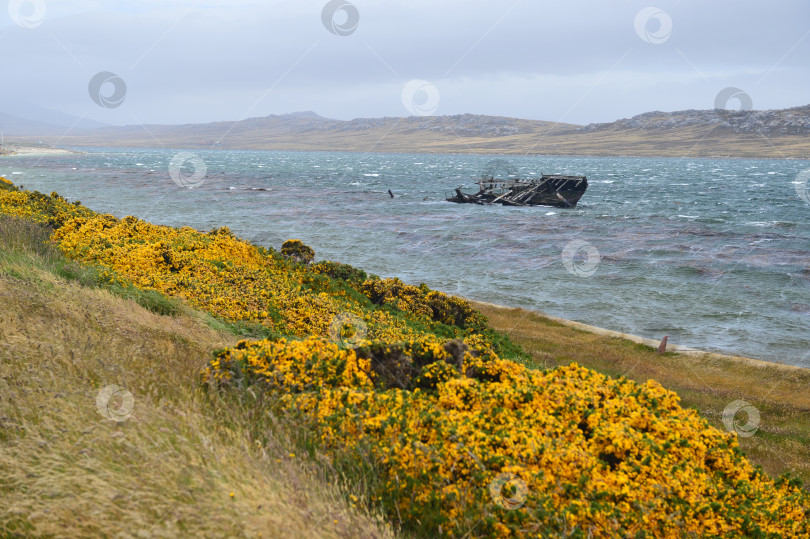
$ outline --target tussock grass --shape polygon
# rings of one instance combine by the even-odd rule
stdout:
[[[132,300],[142,307],[157,314],[175,316],[183,311],[180,303],[153,290],[141,290],[131,285],[112,284],[101,278],[101,269],[69,260],[49,241],[53,229],[26,219],[9,215],[0,215],[0,243],[5,247],[0,257],[6,266],[5,272],[9,275],[24,278],[31,268],[31,254],[36,257],[36,267],[49,272],[65,280],[75,282],[83,286],[104,288],[120,298]]]
[[[86,537],[92,536],[209,537],[391,537],[394,533],[379,519],[353,507],[344,489],[338,486],[340,475],[296,453],[295,426],[286,418],[272,415],[250,395],[221,395],[201,388],[199,374],[214,349],[233,344],[235,330],[248,332],[252,329],[231,327],[175,302],[170,316],[160,315],[161,307],[143,308],[144,299],[102,286],[46,244],[50,230],[20,219],[0,218],[0,537],[35,536]],[[95,403],[100,389],[113,383],[132,393],[135,402],[131,417],[120,423],[102,416]],[[343,477],[343,482],[362,490],[361,479]]]
[[[784,474],[801,479],[807,489],[810,482],[810,370],[713,354],[690,355],[675,353],[658,354],[654,348],[619,338],[592,333],[564,325],[531,311],[473,302],[474,306],[487,316],[492,327],[505,333],[531,355],[530,365],[542,368],[552,368],[573,362],[611,376],[622,376],[643,383],[652,378],[679,395],[684,406],[694,408],[716,428],[726,430],[721,418],[724,410],[732,401],[743,400],[755,406],[760,414],[759,428],[752,437],[739,437],[740,446],[752,463],[761,465],[766,472],[775,477]],[[744,424],[747,419],[743,413],[739,418]]]
[[[237,392],[208,392],[199,384],[199,374],[215,349],[233,345],[235,335],[261,337],[267,330],[248,324],[226,323],[194,310],[180,301],[146,297],[138,290],[104,284],[95,269],[72,264],[46,242],[51,230],[17,218],[0,218],[0,536],[326,536],[391,537],[392,531],[378,518],[354,507],[350,500],[366,499],[379,475],[370,461],[363,469],[320,456],[317,443],[296,418],[280,414],[271,394],[256,386]],[[810,403],[804,391],[810,381],[810,371],[735,360],[719,356],[657,355],[652,349],[620,339],[580,331],[527,311],[477,304],[495,329],[503,331],[532,355],[526,362],[535,367],[551,368],[574,361],[598,371],[643,382],[652,377],[680,394],[684,405],[695,408],[719,428],[722,410],[731,400],[744,399],[757,406],[763,417],[755,437],[740,440],[749,457],[774,475],[787,471],[807,479]],[[96,405],[99,390],[114,383],[133,394],[134,413],[122,423],[103,418]]]

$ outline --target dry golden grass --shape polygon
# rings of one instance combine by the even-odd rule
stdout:
[[[160,316],[102,290],[59,279],[49,270],[58,253],[30,246],[31,228],[9,233],[8,227],[0,233],[0,536],[119,537],[393,537],[387,525],[353,507],[331,473],[310,459],[295,455],[294,426],[267,414],[261,404],[208,394],[199,386],[199,372],[215,348],[235,343],[234,335],[212,329],[205,316],[183,307],[183,314],[175,317]],[[135,395],[132,416],[122,422],[104,418],[95,405],[99,389],[110,384],[121,386]]]
[[[785,473],[801,478],[807,487],[810,479],[810,370],[712,354],[691,355],[675,353],[658,354],[655,349],[620,338],[588,332],[559,323],[534,312],[474,302],[475,306],[485,314],[494,328],[506,333],[532,356],[535,365],[542,368],[552,368],[574,362],[612,376],[624,376],[639,382],[655,379],[665,387],[678,393],[684,405],[695,409],[713,425],[725,431],[721,418],[723,411],[732,401],[743,400],[754,405],[760,411],[760,426],[754,437],[739,437],[741,447],[752,463],[761,465],[767,472],[775,476]]]
[[[581,132],[576,125],[532,120],[512,119],[522,132],[514,135],[498,136],[467,136],[456,130],[437,131],[416,128],[412,122],[401,118],[384,118],[379,125],[370,128],[346,131],[338,128],[326,130],[303,129],[298,121],[262,121],[235,126],[232,121],[186,126],[154,125],[146,131],[129,127],[106,129],[96,133],[59,137],[41,137],[45,142],[70,146],[155,147],[155,136],[165,147],[211,149],[214,141],[222,140],[215,148],[230,149],[317,151],[452,153],[615,156],[674,157],[807,158],[810,147],[810,138],[804,135],[736,133],[731,129],[708,125],[663,129],[634,129],[612,128],[591,132]],[[443,123],[452,127],[452,121],[443,117],[423,119]],[[19,138],[20,143],[31,142]]]
[[[250,393],[207,394],[199,384],[199,373],[215,348],[233,344],[236,338],[207,316],[186,307],[158,306],[156,310],[177,309],[178,316],[161,316],[99,288],[56,277],[64,261],[57,251],[42,246],[48,230],[19,219],[0,220],[0,536],[106,536],[387,537],[395,535],[384,522],[353,507],[336,481],[341,476],[318,457],[293,455],[307,436],[284,419],[267,413],[272,408]],[[743,399],[755,405],[761,413],[761,426],[754,437],[739,439],[750,459],[774,475],[789,471],[810,481],[810,374],[808,370],[747,362],[716,355],[657,354],[650,348],[621,339],[578,330],[525,310],[477,304],[495,328],[505,332],[532,355],[535,365],[544,369],[575,362],[610,375],[622,375],[638,381],[658,380],[721,429],[720,413],[732,400]],[[95,403],[100,389],[110,384],[119,385],[134,394],[134,413],[122,423],[103,418]],[[364,480],[356,476],[343,480],[362,492]]]

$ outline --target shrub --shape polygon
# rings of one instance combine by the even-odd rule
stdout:
[[[409,530],[424,535],[526,536],[531,535],[616,536],[808,536],[808,498],[793,481],[774,483],[744,459],[734,437],[709,426],[695,411],[681,408],[678,397],[652,381],[642,385],[620,378],[615,380],[575,365],[548,371],[533,370],[504,358],[492,349],[493,335],[484,318],[464,300],[392,279],[368,279],[359,286],[365,296],[358,301],[351,286],[298,264],[283,261],[219,228],[207,235],[191,229],[157,226],[131,217],[120,219],[68,203],[61,196],[0,189],[0,211],[55,227],[53,239],[60,252],[95,271],[76,276],[146,292],[139,300],[158,312],[170,314],[176,306],[159,298],[177,296],[229,323],[251,328],[260,324],[273,339],[241,343],[216,354],[203,375],[213,385],[260,385],[274,394],[273,404],[304,420],[304,430],[315,433],[319,446],[337,462],[352,462],[375,470],[373,502],[382,501],[390,514]],[[367,324],[369,341],[359,341],[357,349],[343,349],[324,338],[346,312]],[[298,240],[290,240],[281,251],[309,262],[315,254]],[[360,275],[341,267],[326,266],[355,279]],[[465,332],[464,341],[444,339]],[[304,340],[279,338],[282,332]],[[0,232],[14,238],[16,228]]]
[[[808,532],[807,496],[793,483],[771,481],[744,459],[734,436],[713,428],[694,411],[680,407],[678,396],[652,381],[645,384],[611,378],[573,364],[542,373],[500,358],[476,339],[451,345],[429,337],[401,343],[372,342],[355,350],[343,350],[323,340],[241,342],[237,347],[220,352],[206,370],[206,378],[213,382],[266,384],[286,412],[303,415],[303,421],[316,431],[323,449],[333,457],[371,464],[376,475],[372,499],[383,501],[391,517],[399,520],[405,529],[424,536],[463,536],[474,528],[476,536],[512,537],[537,536],[625,537],[642,536],[805,536]],[[454,352],[463,354],[461,368],[457,370]]]
[[[368,276],[363,270],[354,267],[348,264],[343,264],[338,262],[326,261],[321,261],[310,268],[311,272],[327,275],[332,278],[343,280],[353,285],[358,286],[367,280]]]
[[[14,184],[5,178],[0,176],[0,190],[16,190],[16,187],[13,185]]]
[[[388,305],[402,311],[440,323],[465,329],[484,330],[487,326],[487,322],[485,317],[471,306],[467,300],[432,290],[422,283],[419,287],[407,285],[395,277],[394,279],[366,280],[360,288],[374,304]]]
[[[308,264],[314,259],[315,254],[314,250],[299,240],[295,239],[285,241],[282,245],[281,252],[284,256],[301,263]]]

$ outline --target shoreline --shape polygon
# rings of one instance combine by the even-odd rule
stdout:
[[[480,304],[503,310],[520,310],[540,316],[550,321],[594,334],[622,339],[638,344],[652,347],[654,351],[659,347],[660,341],[629,333],[604,328],[550,315],[542,311],[489,302],[463,298],[475,304]],[[764,368],[769,367],[787,371],[799,370],[804,371],[810,370],[810,366],[802,366],[770,360],[736,355],[695,348],[669,342],[665,351],[691,356],[731,360],[741,364],[745,364]],[[84,151],[59,148],[49,148],[30,146],[19,146],[17,155],[50,155],[83,154]],[[794,356],[798,359],[802,356]]]
[[[730,155],[689,155],[660,153],[636,154],[617,153],[613,154],[593,153],[527,153],[521,150],[494,148],[496,149],[485,148],[477,150],[460,151],[436,149],[374,149],[370,150],[337,148],[303,148],[299,147],[267,148],[235,147],[213,147],[197,145],[184,145],[161,147],[133,144],[135,145],[76,144],[81,148],[100,148],[185,151],[243,151],[247,152],[352,153],[362,154],[366,153],[408,155],[474,155],[546,157],[593,158],[649,159],[663,159],[754,160],[793,161],[810,161],[810,158],[797,155],[770,155],[752,156]],[[0,149],[0,157],[7,155],[32,155],[81,154],[87,153],[80,150],[71,150],[60,148],[41,148],[33,146],[20,146],[33,151],[27,152],[15,152],[4,154]],[[16,145],[12,143],[7,146]]]
[[[489,327],[506,336],[526,354],[508,354],[527,368],[534,368],[543,373],[575,364],[599,374],[593,381],[615,379],[618,387],[625,387],[624,381],[631,381],[657,392],[670,391],[668,399],[687,410],[693,419],[702,418],[701,428],[712,426],[723,432],[737,432],[740,449],[773,477],[788,473],[810,483],[810,424],[807,420],[810,400],[806,389],[810,383],[810,369],[704,352],[696,354],[671,352],[658,355],[653,341],[634,336],[545,315],[540,312],[483,302],[467,301],[487,317]],[[214,293],[203,298],[236,297],[218,290],[243,290],[247,293],[257,290],[256,285],[240,278],[246,272],[237,270],[224,278],[205,280],[206,292],[213,289]],[[59,210],[75,216],[82,210],[61,198],[54,198],[54,204],[44,208],[56,215]],[[159,316],[171,315],[174,307],[151,300],[142,305]],[[323,292],[303,290],[290,278],[289,296]],[[244,338],[244,332],[239,327],[218,324],[216,329],[230,330]],[[738,424],[747,430],[738,430],[736,413],[742,409],[747,415],[746,422]],[[24,272],[11,275],[25,288]],[[588,390],[588,381],[576,384],[577,389]],[[23,295],[21,309],[30,304],[30,299]],[[283,303],[268,303],[274,310]],[[216,246],[213,255],[222,252],[222,247]],[[190,264],[195,258],[182,259]],[[154,269],[146,268],[146,274],[151,274]],[[267,279],[274,279],[272,271]]]
[[[485,305],[491,308],[506,311],[522,311],[571,328],[597,335],[622,339],[657,349],[660,344],[660,341],[632,334],[624,333],[579,322],[549,315],[541,311],[522,308],[463,298],[475,305]],[[729,360],[742,365],[765,369],[770,368],[791,372],[810,372],[810,368],[740,356],[712,352],[675,344],[668,344],[665,351],[698,358]]]
[[[75,150],[71,150],[63,148],[42,147],[36,146],[9,144],[0,149],[0,157],[27,156],[25,157],[38,156],[63,155],[77,154],[78,155],[84,154],[84,152]]]
[[[810,424],[807,413],[810,408],[810,397],[806,390],[810,381],[810,368],[696,350],[675,350],[671,347],[664,355],[657,352],[658,343],[649,339],[545,315],[540,312],[469,300],[471,304],[488,318],[490,327],[506,335],[528,354],[527,366],[546,370],[575,364],[614,378],[622,378],[645,384],[651,381],[676,394],[681,405],[692,409],[711,425],[724,432],[736,432],[740,450],[773,477],[788,474],[810,484]]]

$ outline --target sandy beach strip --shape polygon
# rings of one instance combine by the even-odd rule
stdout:
[[[611,330],[549,315],[540,311],[537,311],[474,300],[467,300],[474,304],[485,305],[494,309],[517,312],[523,311],[572,328],[598,335],[623,339],[657,349],[660,345],[660,341],[640,336]],[[775,369],[783,371],[802,371],[806,372],[810,369],[798,366],[755,359],[746,357],[729,355],[701,350],[681,345],[668,343],[665,351],[696,357],[700,357],[710,360],[725,360],[754,367]]]
[[[78,154],[83,154],[83,152],[61,148],[57,148],[33,146],[6,145],[0,149],[0,157],[21,156],[48,156],[55,155]]]

